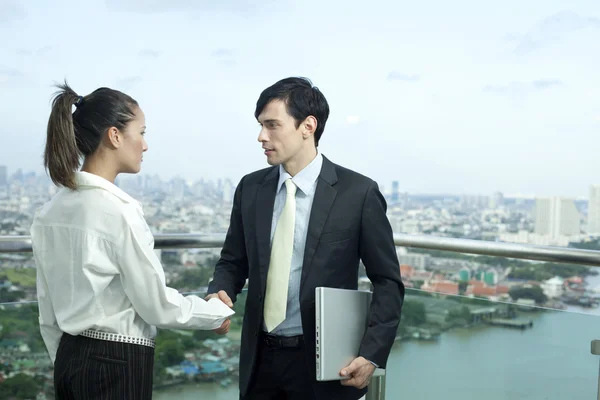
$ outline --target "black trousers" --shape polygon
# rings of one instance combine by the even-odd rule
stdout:
[[[154,361],[154,349],[147,346],[118,342],[99,340],[81,336],[72,336],[65,333],[61,338],[54,367],[54,384],[56,399],[65,400],[109,400],[113,399],[126,400],[143,400],[152,398],[153,369]]]
[[[305,353],[304,343],[302,337],[283,339],[262,334],[259,345],[256,369],[246,396],[240,396],[240,400],[312,400],[316,399],[313,389],[313,379],[310,375]]]

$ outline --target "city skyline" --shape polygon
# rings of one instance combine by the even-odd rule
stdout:
[[[143,172],[191,179],[212,174],[238,181],[245,174],[267,166],[257,138],[259,130],[253,115],[256,98],[265,87],[286,76],[307,76],[323,91],[332,109],[319,149],[333,161],[387,184],[398,179],[402,193],[501,193],[546,196],[588,196],[589,186],[600,182],[596,152],[600,122],[600,93],[591,89],[600,85],[600,55],[592,51],[600,37],[600,3],[589,0],[566,6],[559,0],[486,4],[465,0],[450,4],[415,3],[408,6],[391,1],[347,2],[343,8],[310,0],[299,6],[293,1],[263,2],[256,6],[247,1],[236,3],[177,1],[170,2],[127,0],[84,3],[64,0],[57,3],[4,1],[0,5],[0,37],[9,38],[0,48],[0,117],[5,122],[0,132],[0,162],[12,170],[18,167],[41,172],[42,154],[53,83],[67,79],[77,92],[84,95],[103,85],[125,91],[138,100],[147,116],[149,151],[144,158]]]
[[[514,193],[505,193],[499,190],[495,190],[491,192],[458,192],[454,193],[444,192],[431,192],[427,193],[421,192],[410,192],[404,191],[400,185],[398,194],[407,194],[417,196],[451,196],[455,197],[466,196],[476,196],[491,197],[497,194],[501,194],[506,199],[530,199],[556,197],[571,199],[578,201],[586,201],[590,199],[590,196],[573,196],[557,194],[545,195]],[[122,182],[149,177],[157,177],[164,183],[172,182],[178,180],[183,180],[189,186],[201,181],[210,181],[216,183],[220,181],[224,183],[229,181],[235,187],[239,181],[226,176],[201,176],[191,179],[185,179],[178,175],[166,176],[156,173],[145,173],[142,171],[136,174],[128,174],[124,173],[117,176],[116,182]],[[37,171],[33,170],[27,170],[21,167],[12,170],[6,166],[0,164],[0,171],[2,171],[2,167],[6,167],[8,181],[18,171],[25,175],[31,173],[35,173],[37,177],[43,176],[50,180],[48,174],[42,169]],[[400,181],[394,180],[387,182],[380,181],[373,177],[380,187],[381,190],[387,195],[392,195],[394,183]],[[588,187],[588,195],[591,188],[600,186],[599,184],[590,184]],[[2,177],[0,175],[0,182]]]

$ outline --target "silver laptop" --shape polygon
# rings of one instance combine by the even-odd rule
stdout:
[[[316,301],[316,375],[317,381],[327,381],[348,379],[340,376],[340,371],[349,364],[357,357],[364,334],[368,324],[369,309],[372,293],[368,291],[318,287],[315,289]],[[374,375],[382,375],[386,372],[382,369],[376,369]]]

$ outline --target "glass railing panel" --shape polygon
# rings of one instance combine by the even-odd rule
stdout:
[[[596,394],[599,358],[590,354],[590,344],[600,330],[597,317],[598,309],[588,304],[564,304],[563,310],[547,309],[548,301],[543,299],[534,307],[528,303],[514,304],[515,298],[492,300],[434,293],[408,286],[401,325],[388,364],[386,387],[387,398],[506,399],[518,398],[536,399],[592,398]],[[245,298],[244,292],[238,300],[230,331],[225,337],[204,331],[184,331],[160,330],[157,338],[154,399],[194,399],[204,397],[215,399],[234,399],[238,398],[237,379],[239,345]],[[26,256],[10,265],[4,263],[1,272],[11,279],[11,289],[4,292],[0,309],[0,378],[0,398],[26,399],[34,393],[39,399],[52,398],[52,367],[39,333],[37,318],[37,305],[29,303],[35,299],[35,275],[23,268],[31,261]],[[162,254],[169,284],[186,293],[205,294],[215,260],[204,254],[191,264],[175,254]],[[598,275],[586,274],[584,283],[589,290],[582,292],[591,295],[600,282]],[[567,283],[563,292],[577,291],[578,286]],[[565,270],[567,275],[581,270]],[[362,286],[367,287],[369,283],[362,279]],[[558,271],[546,267],[554,275]],[[554,299],[557,308],[561,299]],[[513,288],[523,283],[515,281]],[[545,270],[537,266],[533,271]],[[412,282],[405,276],[406,283]]]
[[[572,311],[581,313],[598,314],[600,303],[600,268],[566,263],[544,262],[488,256],[479,256],[434,250],[410,249],[407,253],[399,255],[403,280],[407,288],[435,293],[509,303],[518,305]]]
[[[184,399],[203,394],[213,399],[237,399],[237,387],[239,343],[246,293],[242,292],[235,306],[236,313],[233,317],[230,332],[226,335],[218,335],[211,331],[167,330],[159,330],[156,340],[154,378],[154,398],[171,398]],[[0,399],[54,399],[53,370],[51,362],[39,332],[37,303],[5,303],[0,304]],[[196,294],[203,296],[204,292]]]
[[[0,303],[27,301],[36,301],[36,270],[33,258],[32,253],[0,253]]]
[[[243,291],[239,296],[234,306],[236,314],[232,316],[229,332],[223,336],[210,331],[168,330],[159,330],[156,340],[155,371],[153,399],[191,399],[206,398],[227,400],[239,398],[238,383],[240,338],[247,291]],[[197,292],[184,292],[188,294],[196,294],[203,297],[206,291]]]
[[[0,399],[53,399],[53,370],[51,361],[47,353],[39,331],[38,316],[38,308],[36,303],[6,303],[0,305]]]
[[[553,310],[454,296],[445,296],[409,289],[406,296],[402,324],[388,362],[385,398],[470,400],[545,399],[582,399],[595,398],[597,387],[599,358],[590,354],[590,342],[600,336],[600,320],[593,315],[563,310]]]

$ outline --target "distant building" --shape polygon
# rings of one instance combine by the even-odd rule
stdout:
[[[7,167],[3,165],[0,165],[0,187],[3,187],[8,185],[8,180]]]
[[[485,271],[483,280],[487,285],[491,286],[495,286],[498,282],[498,273],[496,270],[491,268],[486,271]]]
[[[391,201],[392,203],[396,203],[399,201],[400,197],[399,186],[399,182],[397,181],[393,181],[392,184]]]
[[[489,208],[492,209],[496,209],[502,207],[504,204],[504,198],[503,193],[499,192],[495,192],[491,198],[490,196],[489,204]]]
[[[590,193],[588,203],[588,212],[587,233],[593,236],[600,237],[600,185],[594,185],[590,187]]]
[[[433,272],[431,271],[419,270],[415,270],[413,274],[412,275],[411,279],[413,282],[420,281],[421,281],[425,282],[433,278]]]
[[[536,198],[535,213],[535,233],[539,235],[547,235],[553,238],[558,238],[562,236],[580,235],[580,215],[573,199],[558,197],[550,197],[548,198]]]
[[[406,250],[398,250],[397,254],[400,264],[409,265],[413,266],[415,269],[422,270],[426,269],[430,263],[431,255],[427,254],[413,253],[407,253]]]
[[[505,286],[487,285],[485,282],[477,280],[471,280],[465,292],[465,295],[471,297],[483,297],[495,301],[508,296],[509,291],[509,287]]]
[[[548,280],[542,282],[540,286],[542,288],[543,292],[548,298],[552,299],[561,297],[564,292],[564,280],[560,277],[556,276]]]
[[[452,295],[459,295],[459,287],[458,283],[451,281],[437,281],[433,280],[429,282],[425,282],[421,288],[423,290],[437,293],[441,294]]]
[[[409,265],[401,264],[400,267],[400,273],[403,280],[410,280],[413,275],[415,271],[415,268]]]
[[[472,277],[472,272],[470,268],[468,267],[462,267],[459,272],[459,280],[464,282],[465,281],[469,281]]]

